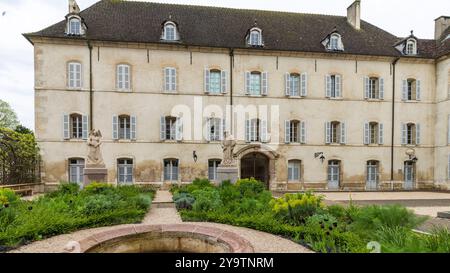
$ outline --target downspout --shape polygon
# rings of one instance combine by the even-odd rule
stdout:
[[[396,58],[392,63],[393,69],[393,74],[392,91],[393,89],[392,96],[392,118],[391,122],[392,126],[391,131],[392,131],[391,136],[391,188],[393,191],[394,173],[394,150],[395,130],[395,97],[396,91],[395,87],[396,79],[396,65],[400,58]]]
[[[93,82],[92,63],[92,53],[93,47],[90,41],[91,40],[87,40],[87,44],[89,49],[89,109],[89,122],[91,131],[94,127],[93,120]]]
[[[230,53],[229,52],[230,60],[230,113],[230,134],[234,135],[233,134],[233,118],[234,114],[233,107],[233,72],[234,54],[234,49],[232,48],[229,49]]]

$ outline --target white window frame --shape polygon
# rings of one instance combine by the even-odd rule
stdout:
[[[262,87],[263,89],[262,82],[262,73],[258,71],[254,71],[250,73],[250,77],[249,82],[250,80],[249,90],[249,94],[253,96],[258,96],[262,95]]]
[[[71,114],[70,117],[70,137],[73,139],[82,139],[83,137],[83,116],[78,114]]]
[[[130,158],[119,158],[121,159],[117,159],[117,183],[120,184],[132,184],[134,180],[134,160]],[[121,170],[123,170],[123,174],[121,174]]]
[[[81,35],[82,31],[82,27],[81,20],[78,18],[73,17],[75,18],[70,18],[68,22],[68,34],[73,35]]]
[[[300,182],[301,180],[301,161],[299,160],[289,160],[288,163],[288,182]]]
[[[211,181],[216,181],[218,180],[217,169],[220,164],[221,164],[221,160],[219,159],[211,159],[209,160],[208,161],[208,179]]]
[[[378,185],[379,181],[379,163],[378,161],[370,160],[372,161],[367,161],[366,166],[366,183],[370,184],[374,184]]]
[[[417,53],[417,43],[414,39],[410,39],[406,41],[405,48],[405,54],[408,55],[416,55]],[[412,48],[409,47],[412,46]]]
[[[163,40],[168,41],[175,41],[179,40],[178,37],[178,32],[176,24],[173,22],[169,21],[164,24],[163,32],[164,32],[163,36]],[[169,33],[174,34],[170,36],[169,37]]]
[[[66,65],[68,65],[67,71],[68,73],[67,77],[68,76],[67,80],[68,88],[73,89],[81,89],[82,87],[82,66],[80,62],[70,62]]]
[[[131,66],[127,64],[118,64],[116,70],[117,68],[116,75],[117,81],[116,86],[117,90],[122,91],[131,91]]]
[[[261,46],[263,45],[262,38],[262,30],[258,28],[253,28],[249,31],[248,44],[248,45],[253,46]]]
[[[83,184],[84,178],[84,176],[85,160],[80,158],[73,158],[69,159],[69,175],[68,173],[69,178],[69,182],[72,183]]]
[[[179,160],[177,159],[164,159],[163,162],[163,180],[166,181],[172,181],[170,182],[178,181],[179,179]],[[167,163],[167,167],[166,165]]]
[[[126,140],[130,140],[131,138],[131,131],[132,127],[131,123],[131,116],[126,115],[122,115],[118,117],[118,138],[121,139]]]
[[[164,91],[167,92],[177,92],[177,69],[173,67],[167,67],[165,68],[164,69]]]

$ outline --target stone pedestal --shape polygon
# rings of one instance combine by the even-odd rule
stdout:
[[[235,184],[239,178],[239,171],[237,166],[225,166],[219,165],[219,166],[217,169],[217,179],[219,182],[220,183],[224,181],[228,180],[233,184]]]
[[[450,211],[446,212],[438,212],[437,216],[440,218],[446,219],[450,219]]]
[[[107,181],[107,170],[108,169],[99,167],[95,168],[88,167],[84,169],[84,181],[83,185],[86,186],[92,183],[93,182],[102,182],[106,183]]]

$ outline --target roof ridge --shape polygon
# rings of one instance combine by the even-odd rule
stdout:
[[[251,11],[255,12],[276,13],[296,15],[305,15],[320,16],[331,17],[346,18],[346,16],[340,15],[325,14],[315,13],[299,12],[283,11],[275,10],[257,9],[239,8],[219,6],[201,5],[184,4],[156,2],[152,1],[136,0],[129,1],[129,0],[102,0],[92,5],[93,6],[98,3],[103,2],[109,2],[113,3],[117,1],[117,3],[131,3],[151,5],[153,4],[169,6],[187,7],[200,8],[217,9],[221,9],[237,11]]]

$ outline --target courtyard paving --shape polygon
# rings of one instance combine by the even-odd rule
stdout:
[[[312,251],[303,246],[281,237],[247,228],[237,227],[222,224],[212,223],[203,223],[188,223],[192,224],[218,228],[235,233],[242,237],[251,243],[256,253],[312,253]],[[66,245],[71,241],[79,241],[94,234],[105,231],[110,231],[119,227],[134,226],[132,225],[119,225],[121,226],[106,227],[83,230],[68,234],[60,235],[30,244],[11,251],[13,253],[59,253],[63,252]],[[183,223],[172,201],[172,196],[170,192],[166,191],[158,191],[154,200],[150,211],[145,217],[142,224],[172,224]]]

